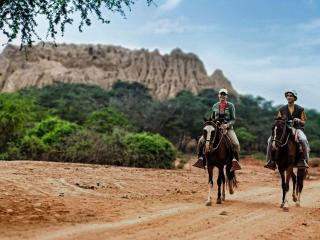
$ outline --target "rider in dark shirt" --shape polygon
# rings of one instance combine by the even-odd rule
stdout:
[[[305,123],[307,119],[306,115],[303,108],[295,103],[297,99],[297,94],[294,90],[290,90],[285,92],[285,96],[287,100],[288,104],[280,108],[278,112],[277,117],[283,118],[287,120],[291,120],[294,122],[294,126],[293,126],[296,131],[297,136],[299,143],[301,151],[297,165],[298,168],[308,168],[309,150],[310,152],[309,144],[306,136],[304,132],[303,133]],[[271,157],[272,145],[271,136],[268,140],[267,155],[267,164],[264,166],[275,171],[276,167],[275,161]]]

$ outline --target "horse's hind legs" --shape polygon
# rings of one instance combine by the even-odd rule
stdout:
[[[225,191],[226,187],[226,181],[225,176],[223,170],[222,173],[222,201],[225,201],[226,197]]]
[[[298,169],[297,176],[297,188],[296,186],[297,199],[296,206],[299,207],[300,207],[300,200],[301,194],[303,187],[303,183],[305,175],[306,174],[305,169]]]
[[[219,169],[219,173],[217,181],[218,189],[218,194],[216,203],[219,204],[223,203],[222,202],[221,195],[221,187],[223,180],[222,173],[223,175],[223,169]]]

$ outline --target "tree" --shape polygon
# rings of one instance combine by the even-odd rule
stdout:
[[[0,151],[2,152],[6,151],[10,143],[17,143],[24,134],[30,128],[39,120],[44,117],[45,117],[46,113],[41,110],[40,107],[36,106],[33,100],[21,96],[21,95],[14,93],[15,94],[2,93],[0,96]]]
[[[23,96],[36,98],[37,103],[43,107],[49,109],[51,113],[58,116],[63,119],[80,124],[83,124],[91,112],[95,111],[108,106],[109,96],[107,91],[102,89],[98,86],[81,84],[73,84],[55,83],[55,84],[47,86],[41,89],[35,88],[30,88],[19,91]]]
[[[107,24],[111,22],[105,17],[107,11],[115,13],[118,13],[124,17],[126,16],[125,10],[128,9],[130,12],[132,5],[137,1],[133,0],[61,0],[57,1],[47,0],[21,0],[17,1],[11,0],[0,0],[0,28],[2,32],[7,38],[9,42],[17,38],[20,33],[21,35],[21,47],[31,46],[35,39],[42,40],[36,31],[38,25],[37,20],[40,16],[46,19],[48,26],[47,37],[50,37],[54,40],[60,28],[61,35],[64,35],[66,24],[73,24],[75,15],[80,15],[81,18],[78,24],[79,31],[82,32],[84,26],[91,26],[91,17],[96,16],[100,22]],[[146,0],[149,6],[154,0]]]
[[[91,113],[85,123],[85,126],[89,129],[93,130],[100,133],[111,133],[115,127],[126,129],[130,128],[130,124],[128,119],[125,115],[114,110],[110,108],[105,108]]]

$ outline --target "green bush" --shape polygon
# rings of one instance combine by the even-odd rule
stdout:
[[[50,117],[36,124],[26,135],[22,140],[21,145],[22,152],[29,158],[36,159],[46,158],[42,160],[47,160],[48,157],[44,157],[51,152],[58,152],[61,150],[57,146],[63,145],[63,139],[66,137],[79,130],[81,128],[77,125],[60,119],[56,117]]]
[[[115,127],[121,127],[125,129],[131,128],[130,127],[129,121],[128,119],[125,115],[114,110],[110,108],[105,108],[91,113],[85,123],[85,125],[87,128],[100,133],[111,133]]]
[[[0,96],[0,151],[3,152],[7,151],[10,144],[17,144],[24,135],[29,128],[34,126],[35,122],[36,122],[47,115],[42,109],[36,105],[33,100],[23,97],[16,93],[12,94],[6,93],[2,93]]]
[[[154,134],[143,132],[145,133],[141,133],[129,134],[126,139],[126,142],[130,156],[130,166],[141,167],[167,168],[173,168],[173,162],[176,156],[176,150],[174,146],[165,138],[158,134]]]
[[[311,152],[317,156],[320,156],[320,140],[318,139],[313,139],[315,140],[311,140],[310,143]]]
[[[107,136],[102,134],[85,129],[83,129],[68,136],[63,139],[61,146],[55,148],[62,150],[59,155],[59,161],[88,163],[104,164],[124,166],[128,166],[127,161],[128,158],[125,144],[121,143],[124,139],[123,137],[120,139],[113,133]]]
[[[54,144],[54,150],[50,152],[50,159],[55,159],[56,161],[73,162],[87,163],[104,164],[109,164],[108,160],[109,148],[103,139],[102,135],[92,131],[84,129],[73,133],[63,138],[63,140],[58,143]]]
[[[245,153],[250,153],[251,151],[251,146],[254,141],[255,141],[256,137],[252,134],[245,128],[243,127],[238,127],[240,128],[236,128],[235,131],[239,140],[239,141],[241,144],[242,152]]]

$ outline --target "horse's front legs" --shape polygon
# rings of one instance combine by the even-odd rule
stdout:
[[[210,206],[212,205],[211,198],[212,193],[213,189],[213,166],[210,166],[209,163],[207,167],[208,171],[208,184],[209,188],[208,193],[208,198],[206,204],[206,206]]]
[[[282,171],[279,170],[281,176],[281,180],[282,194],[282,202],[280,206],[282,208],[284,208],[285,204],[289,204],[286,202],[288,202],[286,198],[286,194],[288,190],[287,188],[286,190],[285,174],[285,173],[286,172]],[[288,207],[287,205],[286,207]]]
[[[222,173],[222,201],[225,201],[226,197],[225,193],[226,185],[226,180],[225,175],[223,170]]]
[[[223,179],[222,175],[224,175],[223,168],[219,168],[219,173],[217,181],[218,189],[217,201],[216,202],[217,204],[221,204],[222,203],[221,194],[221,187],[223,180]]]
[[[286,177],[284,171],[280,171],[282,184],[283,195],[281,207],[284,211],[288,211],[289,209],[289,205],[287,197],[287,193],[289,190],[289,182],[291,178],[291,176],[293,169],[294,168],[290,167],[286,170]]]

